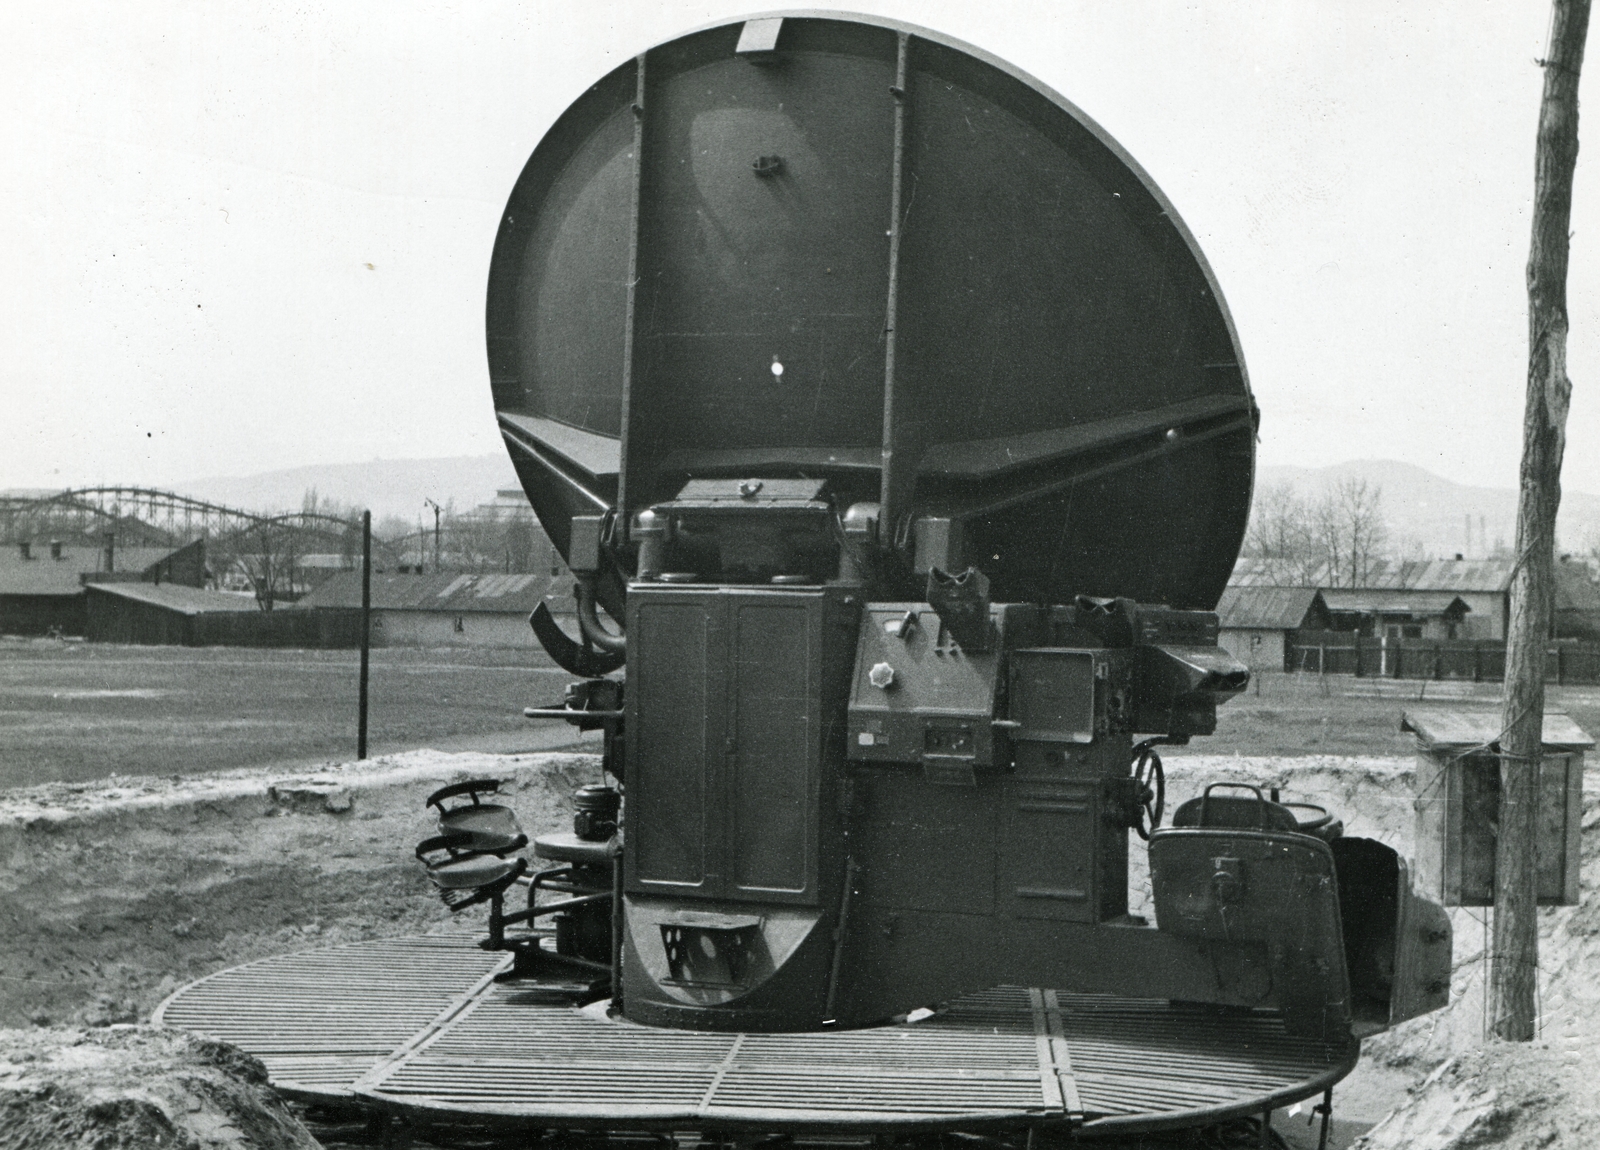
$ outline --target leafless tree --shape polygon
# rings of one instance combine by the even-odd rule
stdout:
[[[233,562],[246,574],[260,609],[270,612],[279,600],[293,597],[294,568],[300,551],[295,531],[282,525],[268,522],[254,527],[236,537],[231,548]]]
[[[1284,586],[1314,585],[1318,578],[1323,557],[1314,529],[1313,507],[1298,495],[1290,484],[1282,483],[1261,487],[1256,495],[1242,552],[1247,557],[1260,561],[1273,581]]]
[[[1302,498],[1289,483],[1265,486],[1257,493],[1242,554],[1260,562],[1273,582],[1286,586],[1357,587],[1368,580],[1377,561],[1388,557],[1390,535],[1382,510],[1381,488],[1360,478],[1348,477],[1315,499]]]
[[[443,567],[468,573],[518,573],[541,572],[551,563],[554,553],[532,515],[491,506],[462,513],[446,507],[443,520],[444,550]]]
[[[1318,549],[1326,561],[1329,586],[1358,587],[1367,581],[1375,562],[1385,557],[1389,534],[1382,511],[1380,486],[1369,484],[1364,478],[1347,477],[1325,493],[1313,508],[1312,523]]]

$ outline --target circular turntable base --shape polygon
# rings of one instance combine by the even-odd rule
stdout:
[[[552,1005],[513,982],[494,982],[510,956],[481,950],[467,937],[429,936],[354,944],[270,958],[219,972],[174,993],[155,1013],[156,1024],[195,1030],[235,1044],[263,1061],[279,1090],[305,1100],[361,1102],[425,1126],[451,1120],[546,1128],[848,1132],[1063,1124],[1108,1132],[1198,1126],[1241,1114],[1255,1114],[1319,1094],[1354,1068],[1359,1044],[1335,1046],[1287,1035],[1277,1013],[1007,987],[972,994],[917,1022],[859,1030],[793,1034],[745,1034],[664,1030],[606,1018],[602,1008]]]

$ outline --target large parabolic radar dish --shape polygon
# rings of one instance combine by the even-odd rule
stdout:
[[[1251,491],[1256,413],[1235,331],[1211,271],[1176,211],[1137,164],[1086,115],[1045,86],[989,55],[930,32],[860,15],[789,13],[715,25],[657,46],[620,66],[578,98],[536,147],[510,198],[494,248],[486,318],[495,405],[515,464],[545,528],[565,554],[573,516],[613,513],[602,599],[614,608],[629,567],[628,525],[635,514],[674,495],[691,477],[825,477],[840,508],[860,499],[881,502],[881,546],[904,557],[917,518],[950,519],[962,535],[964,557],[989,575],[996,599],[1061,602],[1083,593],[1210,609],[1224,587],[1244,532]]]

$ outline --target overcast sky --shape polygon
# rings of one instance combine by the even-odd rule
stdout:
[[[483,296],[492,240],[510,187],[544,129],[586,86],[636,51],[700,24],[754,10],[745,3],[474,3],[50,2],[0,11],[0,254],[1,487],[117,481],[153,485],[306,464],[498,452],[482,343]],[[1515,485],[1526,357],[1524,280],[1547,2],[1018,3],[858,2],[851,8],[913,21],[987,49],[1045,81],[1096,119],[1153,175],[1200,240],[1234,313],[1262,414],[1261,461],[1315,466],[1371,456],[1404,459],[1464,483]],[[1600,199],[1593,143],[1578,164],[1570,293],[1572,401],[1566,487],[1600,493]],[[1600,118],[1581,129],[1600,142]]]

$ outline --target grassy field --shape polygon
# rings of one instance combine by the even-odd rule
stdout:
[[[355,758],[358,659],[355,652],[213,648],[134,647],[0,639],[0,788],[113,775],[184,774],[233,768]],[[569,677],[534,650],[388,648],[372,652],[370,753],[377,754],[426,746],[447,750],[517,751],[573,745],[575,732],[563,724],[533,724],[520,715],[524,705],[558,699]],[[1316,754],[1404,756],[1414,752],[1414,738],[1398,730],[1401,710],[1419,704],[1495,707],[1499,685],[1266,674],[1245,694],[1220,707],[1216,735],[1196,739],[1187,753],[1296,756]],[[1600,688],[1549,688],[1549,701],[1592,733],[1600,732]]]
[[[1219,707],[1216,735],[1192,741],[1192,753],[1256,755],[1347,755],[1408,756],[1416,751],[1415,737],[1398,729],[1403,710],[1419,706],[1498,708],[1500,683],[1434,682],[1420,680],[1356,679],[1350,676],[1269,673],[1258,675],[1248,691]],[[1600,733],[1600,687],[1547,687],[1547,709],[1566,711],[1580,727],[1593,734]],[[1174,748],[1173,755],[1186,753]]]
[[[186,774],[249,766],[354,759],[356,751],[358,652],[331,651],[142,647],[4,639],[0,641],[0,787],[101,778],[111,775]],[[371,652],[369,754],[427,746],[450,750],[511,751],[572,745],[577,731],[563,723],[531,723],[520,713],[526,705],[558,699],[570,677],[534,650],[390,649]]]

